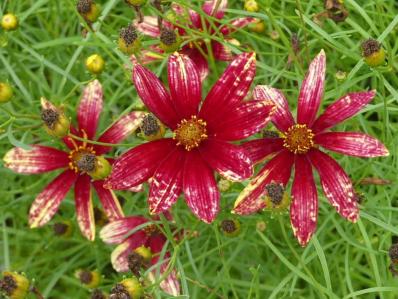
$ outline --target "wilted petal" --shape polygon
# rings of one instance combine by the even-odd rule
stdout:
[[[97,79],[91,82],[84,88],[82,97],[78,108],[77,119],[78,119],[79,129],[83,131],[87,134],[87,138],[91,139],[95,136],[99,120],[100,114],[103,108],[103,92],[101,84]]]
[[[212,47],[214,58],[217,60],[225,61],[229,61],[233,59],[233,56],[231,48],[227,45],[220,43],[221,42],[212,41],[211,45]]]
[[[82,233],[88,240],[93,241],[95,238],[95,224],[93,208],[92,202],[91,185],[91,180],[90,176],[86,175],[80,175],[77,180],[75,186],[75,200],[77,220],[80,229]]]
[[[93,185],[98,195],[100,201],[103,207],[105,213],[110,221],[114,221],[123,217],[124,217],[124,214],[118,199],[112,190],[108,189],[105,189],[103,186],[104,181],[102,180],[98,180],[100,181],[95,181],[94,180]]]
[[[198,49],[195,48],[187,50],[183,50],[182,52],[189,56],[196,66],[200,77],[202,81],[208,76],[209,72],[209,68],[207,60],[200,52]]]
[[[253,164],[246,151],[241,147],[222,140],[212,139],[208,139],[200,146],[199,150],[203,158],[211,168],[219,173],[228,180],[235,181],[241,181],[250,177],[253,173]]]
[[[241,17],[243,18],[238,18],[233,20],[227,25],[221,28],[221,30],[220,30],[223,35],[228,35],[236,31],[237,29],[242,28],[246,26],[251,23],[256,21],[256,19],[252,17]]]
[[[313,132],[321,132],[329,128],[333,127],[343,121],[351,117],[360,111],[364,107],[375,97],[376,91],[372,90],[373,91],[364,92],[350,93],[344,96],[326,108],[324,112],[315,122],[312,128]]]
[[[16,147],[7,152],[3,159],[5,164],[4,166],[14,171],[14,172],[28,174],[42,173],[50,171],[61,168],[68,167],[69,160],[67,152],[60,151],[54,148],[44,146],[36,145],[31,145],[31,150],[27,150],[20,148]]]
[[[108,129],[100,136],[98,140],[99,142],[116,144],[122,141],[126,138],[138,128],[142,121],[142,117],[146,114],[142,112],[132,112],[121,117]],[[105,146],[95,145],[95,150],[97,155],[101,155],[111,150],[113,147]]]
[[[331,205],[335,207],[337,212],[344,217],[353,222],[356,222],[359,216],[359,212],[353,189],[352,182],[345,172],[336,161],[326,154],[318,150],[311,150],[308,155],[311,162],[318,172],[323,190]]]
[[[150,212],[156,214],[166,211],[175,203],[182,190],[182,173],[185,157],[185,152],[177,148],[167,156],[164,159],[157,169],[153,177],[150,185],[149,202]]]
[[[214,176],[213,172],[200,157],[199,153],[195,151],[196,152],[189,152],[185,164],[183,178],[183,184],[185,199],[188,205],[192,211],[198,218],[207,223],[211,223],[216,217],[219,212],[220,206],[219,202],[220,196]]]
[[[100,237],[105,243],[110,244],[118,244],[128,237],[128,233],[134,229],[139,226],[149,221],[143,217],[137,216],[130,216],[113,221],[103,227],[100,232]]]
[[[104,187],[111,189],[128,189],[138,185],[146,181],[151,177],[152,177],[156,169],[160,163],[175,147],[175,142],[171,139],[160,139],[160,140],[148,142],[140,145],[128,151],[116,160],[112,166],[112,173],[105,182]]]
[[[327,149],[343,154],[352,156],[363,157],[371,157],[388,156],[389,152],[382,143],[378,140],[368,135],[363,133],[353,132],[324,132],[326,133],[317,134],[315,137],[314,142]]]
[[[210,1],[205,1],[205,2],[202,7],[203,11],[207,14],[211,16],[213,16],[219,19],[222,19],[224,16],[225,8],[226,10],[228,4],[228,0],[208,0]]]
[[[47,223],[54,215],[57,211],[61,202],[64,198],[72,186],[75,182],[78,176],[74,171],[70,170],[66,170],[57,177],[37,196],[30,209],[29,214],[29,223],[31,228],[40,227]]]
[[[272,121],[277,128],[282,132],[286,132],[295,123],[292,115],[289,109],[289,105],[285,97],[281,91],[272,87],[263,85],[259,85],[254,88],[253,95],[255,100],[270,100],[276,105],[276,109],[272,116]]]
[[[137,30],[144,34],[155,38],[160,36],[160,33],[158,25],[158,21],[157,17],[148,16],[144,16],[143,21],[144,22],[140,22],[139,23],[137,19],[133,21],[133,23]]]
[[[296,155],[295,168],[295,174],[291,193],[292,197],[292,201],[290,209],[290,218],[293,231],[301,246],[306,246],[316,229],[318,209],[318,201],[317,192],[312,171],[312,166],[305,155]]]
[[[253,140],[246,142],[241,145],[246,151],[249,155],[251,159],[254,163],[258,163],[264,159],[268,156],[274,153],[283,149],[283,138],[263,138],[259,139]]]
[[[168,62],[168,78],[171,97],[173,101],[180,118],[188,119],[193,115],[197,114],[199,104],[201,101],[201,81],[195,64],[188,56],[176,53],[170,56]]]
[[[307,124],[308,126],[312,126],[317,114],[322,98],[324,90],[324,85],[326,65],[326,57],[325,53],[322,49],[321,51],[310,64],[308,71],[306,75],[302,84],[298,100],[297,117],[297,123],[302,124]]]
[[[233,212],[242,215],[251,214],[261,209],[265,208],[265,203],[264,198],[266,191],[265,186],[271,183],[280,183],[286,186],[291,174],[292,166],[294,162],[294,155],[285,149],[277,154],[274,158],[270,160],[251,182],[247,185],[239,195],[235,202]]]

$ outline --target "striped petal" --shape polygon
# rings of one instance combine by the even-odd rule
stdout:
[[[136,18],[133,22],[133,23],[137,30],[145,35],[156,38],[160,36],[160,31],[158,25],[158,21],[157,17],[148,16],[144,16],[143,21],[144,22],[139,22]]]
[[[93,207],[92,202],[91,184],[91,180],[90,176],[86,175],[81,175],[77,180],[75,186],[75,200],[77,220],[80,229],[82,233],[88,240],[93,241],[95,238],[95,224]]]
[[[297,117],[297,123],[302,124],[306,124],[310,127],[313,123],[316,117],[322,98],[324,90],[324,85],[326,65],[326,57],[325,53],[322,49],[321,51],[310,64],[308,71],[306,75],[302,84],[298,100]]]
[[[81,141],[73,139],[73,138],[68,135],[64,137],[63,136],[62,140],[67,147],[72,150],[76,148],[76,146],[80,146],[81,145]],[[72,125],[70,127],[70,133],[76,136],[83,137],[77,129]]]
[[[311,129],[316,133],[321,132],[327,129],[335,126],[345,120],[353,116],[357,113],[363,108],[375,97],[376,91],[372,90],[373,91],[364,92],[350,93],[343,97],[338,100],[326,108],[324,112],[315,122]]]
[[[91,82],[84,88],[83,93],[78,109],[77,118],[80,130],[85,132],[87,134],[87,138],[91,139],[95,137],[96,132],[101,111],[102,111],[103,107],[103,93],[102,86],[98,80],[95,80]]]
[[[364,157],[368,158],[371,157],[388,156],[389,152],[383,144],[378,140],[368,135],[363,133],[351,132],[324,132],[326,133],[317,134],[314,139],[315,143],[316,143],[325,148],[342,154],[359,157]]]
[[[226,9],[228,4],[228,0],[208,0],[210,1],[205,1],[205,2],[202,7],[203,11],[207,14],[211,16],[213,16],[219,19],[221,19],[224,17],[225,9]]]
[[[38,195],[30,208],[29,215],[29,223],[31,228],[39,227],[45,225],[54,215],[57,211],[61,202],[64,198],[75,182],[78,176],[74,171],[70,170],[66,170],[58,176]]]
[[[140,125],[145,114],[146,113],[140,112],[132,112],[121,117],[108,129],[99,137],[98,141],[100,142],[116,144],[122,141],[135,131]],[[113,147],[105,146],[95,145],[95,150],[97,155],[101,155],[111,150]]]
[[[227,45],[220,43],[221,42],[212,41],[211,45],[213,52],[214,58],[217,60],[225,61],[229,61],[232,60],[234,55],[233,54],[231,48]],[[231,41],[236,41],[237,43],[237,40],[232,40],[231,38]],[[226,42],[228,41],[230,40],[226,40]]]
[[[289,109],[288,103],[285,97],[282,92],[277,89],[267,86],[263,85],[259,85],[254,88],[253,95],[255,100],[268,100],[272,101],[275,105],[276,109],[272,116],[272,121],[279,131],[286,132],[289,128],[295,124],[293,117]]]
[[[268,156],[274,153],[283,149],[283,138],[263,138],[259,139],[253,140],[246,142],[241,145],[246,151],[253,162],[257,163],[263,160]]]
[[[105,243],[110,244],[120,244],[128,237],[128,233],[134,229],[138,226],[148,222],[148,220],[143,217],[139,216],[130,216],[113,221],[103,227],[100,232],[100,237]]]
[[[118,272],[125,272],[129,271],[128,262],[128,257],[134,249],[144,245],[147,240],[146,234],[142,231],[138,231],[132,235],[122,243],[114,249],[111,255],[111,262],[114,269]]]
[[[93,181],[93,185],[96,191],[103,208],[105,213],[110,221],[114,221],[116,220],[124,217],[124,214],[118,199],[112,190],[108,189],[105,189],[103,186],[104,181],[102,180],[98,180],[100,181]]]
[[[231,21],[228,25],[221,28],[221,30],[220,30],[223,35],[229,35],[237,31],[237,29],[242,28],[250,24],[251,23],[256,22],[256,19],[252,17],[241,17],[243,18],[238,18]]]
[[[318,201],[317,192],[312,171],[312,166],[305,155],[296,155],[295,168],[295,174],[291,193],[292,197],[292,201],[290,209],[290,217],[291,223],[295,237],[297,238],[301,246],[306,246],[316,229],[318,213]]]
[[[195,63],[196,66],[201,80],[202,81],[208,76],[209,72],[209,68],[208,63],[206,57],[203,56],[198,49],[194,48],[193,49],[185,50],[185,48],[182,52],[189,56],[191,60]]]
[[[54,148],[44,146],[36,145],[32,145],[31,150],[27,150],[20,148],[16,147],[7,152],[3,159],[6,167],[18,173],[29,174],[33,174],[42,173],[50,171],[61,168],[68,167],[69,160],[67,152],[60,151]]]
[[[294,162],[294,155],[287,150],[283,150],[277,154],[274,158],[270,160],[258,174],[243,190],[239,195],[235,202],[233,212],[242,215],[251,214],[261,209],[265,208],[264,196],[266,191],[265,186],[273,182],[276,183],[282,183],[285,187],[290,177],[292,166]]]
[[[353,222],[356,222],[359,216],[359,212],[357,202],[355,198],[352,182],[346,173],[336,161],[326,154],[318,150],[313,150],[309,152],[308,156],[312,164],[316,169],[318,171],[322,187],[325,194],[331,204],[341,216]]]

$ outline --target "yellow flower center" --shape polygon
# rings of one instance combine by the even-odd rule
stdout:
[[[206,126],[206,122],[201,119],[199,119],[195,116],[191,116],[191,119],[188,120],[184,119],[178,124],[177,128],[174,132],[173,138],[177,141],[177,145],[183,145],[188,152],[193,148],[198,147],[203,140],[207,139],[208,135],[207,134]]]
[[[311,129],[310,129],[304,124],[297,124],[290,127],[284,135],[284,147],[290,151],[296,154],[304,154],[315,145],[313,141],[314,135]]]

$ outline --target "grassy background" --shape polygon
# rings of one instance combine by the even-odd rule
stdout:
[[[248,45],[256,51],[258,60],[256,84],[268,84],[281,89],[287,94],[291,107],[296,107],[299,86],[310,59],[323,48],[327,54],[327,86],[322,109],[340,96],[350,91],[377,89],[377,97],[359,114],[336,129],[363,131],[381,139],[391,151],[390,157],[370,160],[335,156],[354,181],[358,190],[364,193],[364,200],[361,206],[361,219],[355,226],[340,218],[319,190],[320,203],[317,233],[306,248],[301,248],[293,237],[287,213],[279,215],[264,212],[240,219],[243,232],[236,238],[225,237],[218,231],[218,221],[211,225],[202,224],[192,216],[182,199],[172,210],[178,227],[200,232],[198,237],[187,240],[175,246],[173,258],[180,273],[183,298],[398,298],[397,281],[388,270],[390,261],[387,252],[394,235],[398,235],[397,179],[398,87],[397,64],[398,36],[398,8],[394,1],[373,0],[369,1],[344,0],[350,16],[344,23],[337,24],[326,19],[322,27],[313,22],[313,16],[323,11],[322,1],[259,0],[261,12],[251,14],[243,11],[243,1],[231,1],[224,23],[243,15],[253,15],[265,21],[267,27],[264,33],[259,34],[240,29],[234,36],[245,46],[234,51],[245,50]],[[74,8],[74,1],[64,0],[2,0],[0,6],[0,12],[13,12],[18,15],[21,25],[17,31],[7,34],[1,31],[0,66],[0,80],[11,82],[16,94],[12,102],[0,107],[0,156],[14,145],[37,143],[63,148],[60,142],[49,137],[40,126],[38,115],[40,110],[39,99],[43,95],[58,104],[64,104],[69,115],[75,120],[75,110],[82,88],[92,77],[84,68],[84,59],[93,53],[100,53],[106,60],[106,71],[98,77],[104,86],[105,104],[99,128],[104,130],[121,112],[141,106],[124,65],[129,60],[117,50],[115,42],[120,27],[125,26],[135,15],[121,0],[103,1],[103,12],[100,22],[95,25],[97,32],[84,38],[81,34],[81,20]],[[115,273],[110,264],[111,247],[103,244],[98,238],[94,243],[87,242],[80,234],[76,226],[72,191],[67,197],[54,220],[71,219],[75,226],[73,237],[67,239],[54,237],[50,226],[30,231],[27,225],[27,211],[34,198],[55,175],[22,176],[0,167],[0,269],[10,269],[25,272],[35,283],[46,298],[87,298],[89,293],[72,275],[77,268],[99,269],[105,278],[101,288],[107,290],[123,276]],[[377,38],[388,52],[388,65],[372,70],[361,60],[360,42],[370,37]],[[119,192],[126,200],[124,207],[126,214],[147,214],[146,193],[138,194]],[[244,184],[234,184],[232,188],[223,194],[222,202],[223,210],[218,219],[229,217],[233,202]],[[204,95],[226,67],[223,63],[211,63],[212,73],[204,84]],[[294,33],[299,35],[301,50],[289,69],[286,64],[289,54],[293,53],[290,37]],[[393,180],[389,186],[364,186],[357,184],[363,177],[377,177]],[[165,62],[150,67],[165,79]],[[155,298],[167,298],[165,294],[154,287],[147,291]],[[347,79],[339,82],[334,75],[339,70],[347,73]],[[265,221],[267,228],[262,232],[256,230],[257,221]],[[277,40],[271,39],[270,31],[277,31],[281,37]],[[140,143],[139,138],[132,136],[126,143]],[[127,146],[116,149],[116,155],[126,150]],[[198,9],[200,3],[194,2],[191,6]],[[148,39],[144,45],[154,43]]]

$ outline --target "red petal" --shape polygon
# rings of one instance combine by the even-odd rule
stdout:
[[[294,160],[294,155],[285,149],[277,154],[274,158],[272,158],[258,174],[246,187],[239,195],[234,206],[233,212],[242,215],[251,214],[261,209],[265,208],[265,202],[263,197],[265,194],[265,186],[272,182],[282,183],[285,187],[290,177],[292,167]]]
[[[313,150],[309,152],[308,156],[311,162],[318,171],[323,190],[330,203],[335,207],[338,213],[352,222],[356,222],[359,216],[359,212],[356,199],[355,198],[352,183],[350,179],[338,163],[328,155],[318,150]]]
[[[133,80],[138,94],[144,103],[152,113],[154,113],[160,121],[167,125],[170,129],[175,129],[178,122],[179,124],[180,119],[175,111],[173,103],[168,93],[161,82],[156,75],[139,64],[135,63],[133,70]]]
[[[239,18],[235,19],[228,24],[227,26],[223,26],[220,31],[224,35],[228,35],[233,33],[237,31],[237,29],[242,28],[246,26],[251,23],[256,21],[256,19],[252,17],[241,17],[243,18]]]
[[[302,84],[298,100],[297,117],[297,123],[302,124],[307,124],[308,126],[312,126],[317,114],[322,98],[324,90],[324,85],[326,65],[326,57],[325,53],[322,49],[321,51],[311,63],[307,73]]]
[[[144,22],[138,22],[138,20],[134,20],[134,25],[138,31],[142,33],[151,37],[155,37],[155,38],[160,36],[160,33],[158,25],[158,21],[157,17],[148,16],[144,16],[143,21]]]
[[[189,152],[185,163],[183,178],[183,184],[185,199],[188,205],[192,211],[198,218],[207,223],[213,222],[220,210],[220,196],[214,176],[213,172],[201,158],[198,152],[194,151],[193,152]]]
[[[148,222],[148,220],[143,217],[137,216],[131,216],[116,220],[104,226],[100,232],[100,237],[105,243],[110,244],[117,244],[122,243],[124,239],[129,236],[127,235],[138,226]],[[142,238],[145,239],[147,238]]]
[[[268,156],[274,153],[283,149],[283,138],[263,138],[259,139],[253,140],[246,142],[241,145],[246,151],[249,155],[251,159],[254,163],[258,163],[264,159]]]
[[[95,181],[94,180],[93,185],[97,193],[105,212],[107,216],[110,221],[114,221],[123,217],[124,217],[124,214],[118,199],[112,190],[106,189],[103,186],[104,181],[102,180],[98,180],[100,181]]]
[[[218,123],[215,123],[208,129],[214,132],[214,136],[217,138],[227,140],[238,140],[246,138],[260,131],[270,120],[275,107],[270,101],[256,101],[254,100],[241,103],[228,111],[226,115],[224,115]]]
[[[242,147],[221,140],[213,139],[208,139],[198,148],[203,158],[211,168],[219,173],[228,180],[235,181],[241,181],[250,177],[253,173],[253,169],[252,162],[247,153]]]
[[[125,272],[129,271],[128,262],[128,257],[134,249],[144,245],[147,239],[145,232],[139,231],[132,235],[122,243],[118,246],[114,250],[111,255],[111,260],[113,268],[118,272]]]
[[[296,155],[295,168],[295,174],[292,189],[292,201],[290,209],[290,218],[293,231],[301,246],[306,246],[316,229],[318,208],[318,203],[317,192],[312,171],[312,168],[310,163],[305,155]]]
[[[203,104],[199,115],[208,122],[218,122],[220,118],[220,115],[224,115],[224,111],[230,108],[231,106],[240,102],[244,99],[248,92],[255,75],[256,63],[255,53],[244,53],[237,56],[230,64],[224,72],[220,79],[216,82],[208,94]]]
[[[21,148],[14,148],[7,152],[3,159],[6,167],[14,171],[14,172],[28,174],[42,173],[50,171],[61,168],[68,167],[69,160],[67,152],[60,151],[54,148],[44,146],[36,145],[31,145],[31,150],[25,150]]]
[[[100,142],[116,144],[121,142],[137,129],[141,123],[142,119],[145,114],[142,112],[132,112],[121,117],[108,129],[99,137],[98,141]],[[95,145],[95,150],[97,155],[101,155],[111,150],[113,147],[105,146]]]
[[[66,170],[58,176],[37,196],[30,209],[29,214],[29,223],[31,228],[40,227],[47,223],[54,215],[57,211],[61,202],[64,198],[76,180],[78,176],[75,172],[70,170]]]
[[[188,14],[191,21],[194,28],[201,28],[201,16],[195,11],[187,7],[186,7],[174,2],[172,2],[171,5],[171,9],[180,17],[185,21]]]
[[[288,103],[285,97],[282,92],[277,89],[267,86],[263,85],[259,85],[254,88],[253,95],[255,100],[269,100],[273,102],[277,107],[275,111],[272,116],[272,121],[277,128],[282,132],[286,132],[295,123],[292,115],[289,109]]]
[[[213,52],[214,58],[217,60],[225,61],[229,61],[232,60],[234,55],[232,53],[231,48],[227,45],[214,41],[212,41],[211,45]],[[227,42],[228,42],[228,40],[224,40]]]
[[[85,88],[78,108],[78,112],[77,117],[80,130],[84,131],[87,135],[88,140],[95,137],[96,132],[101,111],[102,111],[103,107],[103,93],[101,84],[98,80],[94,80],[88,84]]]
[[[315,122],[312,128],[313,132],[321,132],[336,125],[341,122],[351,117],[360,111],[364,107],[375,97],[376,91],[370,91],[364,92],[350,93],[343,97],[338,100],[326,108],[324,112]]]
[[[224,16],[225,8],[226,10],[228,4],[228,0],[208,0],[210,1],[205,1],[205,2],[202,7],[203,11],[207,14],[211,16],[213,16],[219,19],[222,19]]]
[[[324,132],[326,133],[317,134],[314,139],[315,143],[316,143],[327,149],[343,154],[352,156],[363,157],[371,157],[388,156],[389,152],[382,143],[378,140],[368,135],[363,133],[351,132]]]
[[[77,140],[70,138],[72,137],[66,136],[62,138],[62,140],[68,148],[72,150],[76,148],[76,146],[80,146],[81,144],[81,142]],[[76,136],[82,137],[80,133],[75,127],[71,125],[70,128],[70,133],[71,133]],[[72,141],[73,139],[73,143]]]
[[[209,68],[208,63],[206,57],[203,56],[198,49],[194,48],[192,49],[187,49],[189,50],[184,49],[182,52],[189,56],[196,66],[200,77],[202,82],[208,75],[209,73]]]
[[[156,141],[152,141],[138,146],[128,151],[116,160],[112,166],[112,173],[105,182],[104,187],[111,189],[128,189],[134,186],[136,186],[146,181],[151,177],[152,177],[156,169],[160,163],[175,147],[175,142],[171,139],[161,139]]]
[[[93,241],[95,238],[95,224],[93,208],[92,202],[91,185],[91,180],[90,176],[86,175],[81,175],[77,180],[75,186],[75,199],[77,219],[80,229],[82,233],[88,240]]]
[[[181,178],[185,157],[185,152],[177,148],[167,156],[159,166],[156,171],[151,182],[150,187],[149,200],[150,212],[156,214],[166,211],[175,203],[182,190],[182,176]]]
[[[168,78],[171,97],[178,113],[181,118],[189,119],[193,115],[197,115],[198,107],[201,100],[201,83],[197,68],[193,61],[185,55],[176,53],[170,56],[168,62]]]

